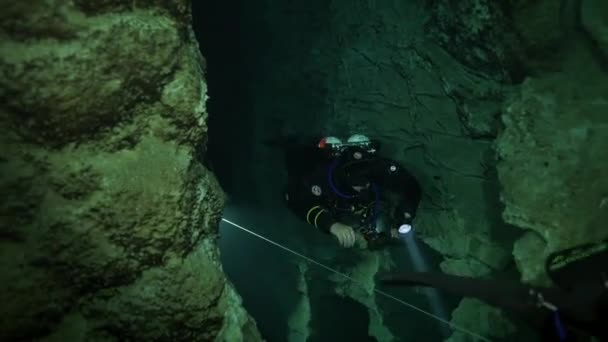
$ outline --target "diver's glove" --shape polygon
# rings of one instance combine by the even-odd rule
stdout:
[[[353,228],[347,225],[343,224],[339,222],[335,222],[330,228],[330,233],[336,237],[341,245],[348,248],[352,247],[356,241],[356,236]]]

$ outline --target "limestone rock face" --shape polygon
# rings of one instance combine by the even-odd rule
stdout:
[[[530,0],[511,0],[499,2],[490,0],[427,0],[426,2],[431,10],[431,19],[427,25],[429,30],[443,48],[462,63],[487,75],[501,76],[500,69],[514,81],[519,82],[525,75],[542,70],[555,70],[563,47],[563,40],[567,33],[575,24],[577,10],[575,1]],[[563,8],[568,15],[562,15],[559,11]]]
[[[546,253],[542,252],[546,249],[546,241],[538,234],[532,231],[528,231],[513,245],[513,255],[516,263],[521,273],[521,278],[523,282],[549,286],[551,285],[545,275],[544,270],[546,257]]]
[[[213,175],[198,162],[195,151],[206,139],[204,63],[190,29],[190,1],[156,2],[100,1],[102,2],[67,1],[2,2],[0,56],[0,124],[2,128],[0,158],[0,189],[2,193],[0,233],[0,315],[0,340],[47,338],[51,340],[179,340],[196,341],[260,339],[254,322],[241,307],[239,298],[225,278],[218,260],[215,240],[224,197]]]
[[[451,322],[459,327],[463,328],[476,333],[481,332],[483,337],[492,340],[499,340],[509,336],[515,332],[516,328],[510,321],[504,319],[502,311],[479,300],[471,298],[464,298],[453,313]],[[445,342],[462,342],[476,340],[467,334],[457,329]]]
[[[497,150],[501,160],[498,167],[502,185],[502,199],[506,206],[502,216],[506,221],[516,226],[536,232],[538,237],[524,236],[515,247],[516,259],[526,281],[541,282],[544,277],[542,263],[548,253],[605,237],[608,218],[608,181],[604,175],[608,169],[608,160],[603,157],[608,149],[608,120],[605,115],[608,108],[608,86],[605,73],[580,67],[570,72],[558,74],[540,79],[529,79],[522,85],[520,94],[510,101],[503,116],[505,127],[497,142]],[[522,246],[534,247],[535,258],[520,257],[532,251]]]
[[[506,56],[510,51],[508,38],[505,34],[507,25],[506,15],[498,2],[487,0],[458,1],[454,0],[426,0],[431,12],[431,19],[427,26],[436,38],[438,43],[452,55],[467,66],[482,70],[487,73],[495,73],[497,64],[503,64]]]

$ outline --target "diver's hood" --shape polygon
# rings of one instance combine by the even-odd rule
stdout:
[[[371,183],[374,160],[372,157],[360,160],[350,160],[346,159],[339,160],[334,172],[334,180],[338,188],[342,191],[358,197],[365,197],[365,193],[371,191]],[[360,192],[353,191],[353,186],[362,186],[368,189]]]

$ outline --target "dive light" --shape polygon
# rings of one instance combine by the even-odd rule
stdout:
[[[401,234],[405,234],[409,233],[412,229],[413,228],[411,224],[403,224],[398,228],[398,232]]]

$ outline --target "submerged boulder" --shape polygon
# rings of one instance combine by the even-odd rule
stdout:
[[[198,161],[197,149],[206,140],[206,85],[203,78],[204,62],[190,28],[190,1],[158,2],[98,1],[2,2],[2,39],[0,43],[0,124],[2,128],[0,158],[1,221],[0,226],[0,302],[0,340],[168,340],[201,341],[224,340],[261,340],[255,324],[242,307],[240,299],[222,272],[215,243],[224,196],[214,176]]]

